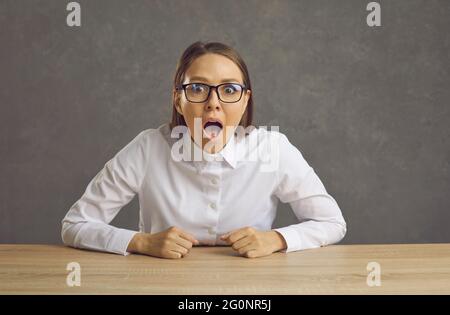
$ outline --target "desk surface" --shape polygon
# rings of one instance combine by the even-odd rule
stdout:
[[[43,245],[0,245],[0,294],[207,294],[420,294],[450,294],[450,244],[406,244],[404,245],[337,245],[285,254],[277,253],[266,257],[251,259],[240,257],[230,247],[194,247],[186,258],[175,260],[162,259],[139,255],[124,256],[79,250],[61,246]],[[66,269],[69,262],[78,262],[81,267],[81,286],[70,287],[65,283],[69,273]],[[369,273],[367,266],[369,262],[377,262],[381,268],[381,286],[368,286],[367,281]]]

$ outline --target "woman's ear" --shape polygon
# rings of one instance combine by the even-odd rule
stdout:
[[[248,103],[248,102],[250,99],[251,94],[251,90],[246,90],[245,99],[244,105],[243,108],[242,114],[244,113],[247,107]]]

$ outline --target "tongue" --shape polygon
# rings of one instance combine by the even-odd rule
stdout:
[[[219,126],[215,125],[209,125],[204,128],[204,130],[205,136],[210,139],[217,137],[221,130],[221,129]]]

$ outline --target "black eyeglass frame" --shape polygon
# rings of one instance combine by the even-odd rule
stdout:
[[[176,89],[178,91],[183,90],[186,98],[189,102],[194,103],[202,103],[206,102],[209,98],[211,93],[211,91],[214,87],[216,94],[219,100],[225,103],[235,103],[240,101],[242,97],[244,91],[248,90],[247,87],[241,84],[232,82],[224,83],[214,86],[199,82],[190,82],[192,83],[188,83],[177,86]],[[208,86],[209,89],[208,94],[205,100],[203,101],[191,101],[188,97],[186,92],[186,88],[188,85],[192,85],[194,84],[200,84],[206,86]],[[236,101],[231,102],[225,101],[221,99],[218,92],[218,88],[224,85],[237,85],[241,87],[241,93],[238,100]]]

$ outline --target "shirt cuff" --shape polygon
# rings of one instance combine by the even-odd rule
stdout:
[[[299,250],[301,249],[301,240],[299,235],[295,228],[289,227],[285,227],[274,229],[272,230],[279,232],[283,237],[286,243],[287,247],[286,249],[279,251],[285,253],[286,253]]]
[[[108,251],[112,252],[126,256],[130,254],[127,250],[129,244],[134,236],[134,235],[138,233],[139,232],[125,229],[118,229],[114,232],[113,236],[108,245]]]

